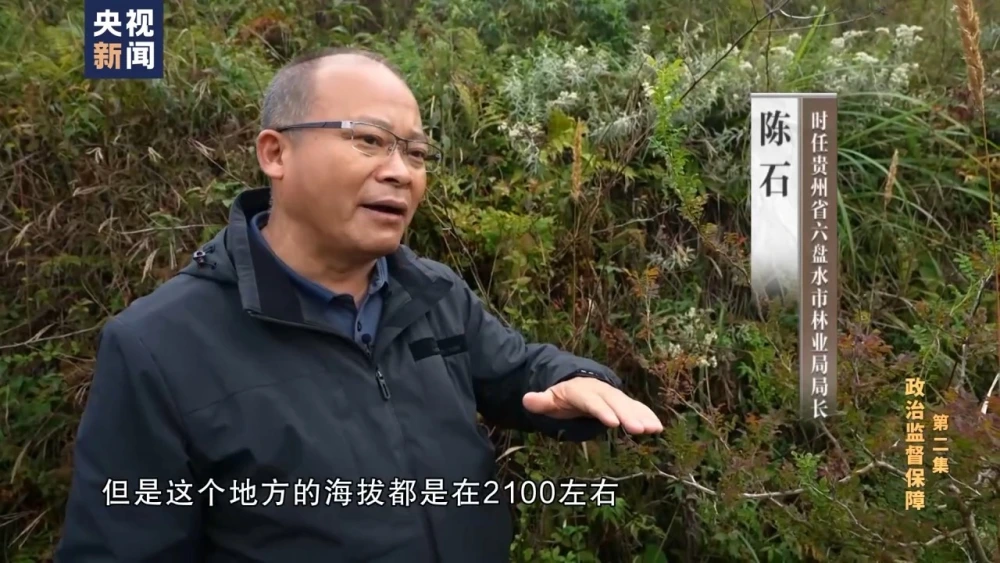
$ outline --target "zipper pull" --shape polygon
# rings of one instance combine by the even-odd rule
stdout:
[[[387,401],[390,399],[390,394],[388,386],[382,374],[375,364],[375,371],[376,381],[383,399]],[[369,360],[374,364],[373,355],[371,344],[371,336],[365,333],[362,338],[363,345],[362,347]]]
[[[369,360],[373,360],[373,355],[371,337],[369,334],[364,334],[362,337],[362,347],[367,356]]]
[[[389,389],[385,380],[380,370],[376,369],[375,373],[377,382],[382,396],[384,400],[388,401],[390,398],[390,394]]]

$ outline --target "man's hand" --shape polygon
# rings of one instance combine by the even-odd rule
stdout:
[[[533,392],[527,393],[523,398],[523,406],[530,412],[559,419],[567,419],[588,416],[594,417],[610,428],[621,426],[631,434],[651,434],[661,432],[664,427],[650,408],[643,404],[632,399],[616,388],[600,380],[588,377],[577,377],[560,383],[541,393]]]

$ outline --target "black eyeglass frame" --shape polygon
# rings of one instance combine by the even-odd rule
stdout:
[[[408,139],[402,138],[386,128],[382,126],[362,121],[324,121],[320,122],[309,122],[280,126],[272,129],[280,133],[291,130],[318,129],[349,129],[352,133],[352,141],[354,132],[353,125],[363,125],[376,128],[386,132],[395,139],[391,148],[386,154],[390,157],[398,146],[400,142],[404,143],[404,147],[408,149],[409,143],[421,143],[433,148],[436,154],[428,155],[428,160],[435,162],[442,160],[442,148],[428,140]]]

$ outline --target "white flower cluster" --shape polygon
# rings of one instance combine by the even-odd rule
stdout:
[[[650,101],[654,98],[655,94],[655,90],[653,86],[647,81],[643,81],[642,86],[643,94],[644,98]]]
[[[543,123],[552,105],[564,107],[577,103],[590,85],[602,78],[607,71],[608,57],[602,53],[591,56],[587,48],[581,46],[565,54],[546,50],[528,60],[528,64],[515,65],[510,74],[501,85],[501,94],[513,107],[513,114],[521,121],[529,123]]]
[[[685,355],[693,357],[696,365],[700,367],[717,367],[718,361],[713,348],[718,339],[718,333],[709,327],[709,322],[711,311],[699,309],[692,307],[684,314],[676,315],[671,318],[669,324],[672,330],[668,331],[668,337],[672,337],[674,341],[667,345],[665,351],[668,358],[675,358]]]
[[[921,40],[922,27],[902,24],[893,29],[882,27],[871,30],[849,30],[830,41],[830,54],[819,70],[828,90],[844,93],[864,91],[905,92],[918,68],[917,63],[911,62],[913,49]],[[810,72],[810,69],[799,69],[795,63],[796,51],[802,40],[800,35],[793,33],[786,37],[786,42],[770,47],[766,58],[758,55],[752,57],[736,48],[686,98],[678,117],[687,123],[697,123],[721,101],[727,111],[738,112],[745,109],[744,104],[749,104],[749,94],[758,89],[766,82],[773,86],[782,84],[789,76],[789,71]],[[720,50],[702,49],[695,45],[697,31],[678,41],[678,48],[686,63],[686,73],[691,76],[684,82],[682,90],[714,63],[729,47]]]
[[[737,47],[729,45],[716,49],[701,49],[682,39],[678,46],[684,62],[680,69],[680,75],[677,87],[677,94],[688,90],[692,83],[700,77],[705,75],[695,88],[688,93],[675,117],[684,123],[698,123],[721,99],[725,102],[724,107],[729,111],[737,112],[743,104],[747,103],[759,76],[755,66],[746,59],[744,53]],[[795,54],[785,48],[773,52],[773,56],[781,60],[792,58]],[[723,61],[706,75],[709,68],[727,53]]]
[[[692,264],[695,258],[696,254],[695,250],[690,247],[676,243],[666,257],[659,253],[652,253],[650,256],[650,261],[653,266],[664,272],[674,272],[686,269]]]
[[[789,48],[783,45],[779,45],[772,48],[769,53],[770,53],[771,58],[780,64],[786,64],[790,62],[794,59],[795,53]]]
[[[755,49],[745,52],[727,45],[721,48],[708,47],[697,39],[702,29],[698,26],[675,39],[675,47],[670,54],[657,57],[657,67],[666,70],[676,57],[681,60],[680,75],[670,92],[656,92],[654,79],[642,84],[645,99],[661,109],[669,107],[668,102],[685,92],[686,96],[678,109],[672,111],[672,118],[680,130],[698,131],[709,116],[721,113],[722,117],[733,118],[744,115],[748,109],[751,93],[765,89],[795,91],[803,78],[816,82],[825,90],[842,94],[875,92],[912,94],[911,85],[920,68],[914,60],[914,46],[920,44],[920,26],[901,25],[865,30],[849,30],[824,46],[816,39],[803,51],[803,37],[793,32],[785,37],[775,36],[767,52],[763,53]],[[740,181],[743,162],[734,150],[717,150],[713,158],[701,163],[704,173],[724,181]],[[710,132],[706,143],[716,147],[734,147],[746,142],[746,131],[738,127],[727,127],[721,131]],[[875,103],[891,103],[889,97],[881,96]],[[816,52],[827,55],[825,59],[816,57]],[[688,90],[695,80],[700,80],[692,90]]]
[[[828,90],[843,94],[857,92],[907,92],[918,67],[911,54],[921,39],[919,26],[902,25],[864,30],[849,30],[829,42],[827,58],[820,63],[809,54],[821,45],[810,45],[803,60],[796,59],[804,39],[794,32],[771,46],[765,55],[755,51],[748,53],[730,45],[719,48],[705,48],[702,24],[695,24],[678,36],[670,53],[650,56],[651,28],[642,26],[628,60],[619,61],[602,48],[548,46],[515,58],[499,89],[511,121],[500,128],[530,165],[537,165],[545,127],[554,110],[576,117],[587,116],[590,141],[597,143],[626,139],[651,125],[657,107],[665,107],[698,79],[698,85],[689,91],[673,117],[680,125],[697,126],[711,113],[720,110],[729,117],[745,113],[751,93],[765,87],[782,88],[791,80],[812,76]],[[657,92],[656,69],[670,64],[678,57],[681,63],[671,92]]]
[[[910,78],[919,67],[918,63],[903,62],[891,70],[888,81],[893,91],[904,91],[909,84]]]
[[[830,90],[842,93],[863,91],[870,92],[907,92],[912,77],[919,68],[918,64],[909,61],[914,48],[922,39],[919,34],[923,28],[901,24],[893,31],[886,27],[876,28],[868,46],[874,49],[872,53],[856,49],[857,39],[869,35],[868,31],[849,31],[831,41],[832,54],[826,58],[823,72],[830,77],[828,82]]]
[[[650,32],[647,25],[642,31],[631,58],[622,69],[604,49],[578,46],[572,48],[542,47],[536,52],[514,58],[510,72],[500,86],[500,92],[507,105],[512,124],[501,128],[530,167],[536,165],[544,138],[540,135],[554,110],[572,116],[588,115],[589,136],[596,142],[628,135],[632,132],[644,129],[652,113],[651,107],[629,110],[636,86],[643,83],[643,93],[647,101],[652,98],[655,73],[648,63],[648,56],[645,52]]]
[[[879,59],[866,53],[867,52],[860,51],[855,53],[853,57],[854,61],[863,65],[875,65],[879,63]]]
[[[580,95],[576,92],[561,91],[556,100],[549,102],[550,107],[555,107],[566,110],[568,109],[572,109],[580,102]]]
[[[695,251],[689,247],[677,244],[673,250],[667,258],[667,264],[670,269],[680,270],[689,267],[693,261],[695,256]]]
[[[512,146],[525,157],[528,161],[533,162],[537,159],[540,151],[536,141],[540,136],[542,132],[541,127],[536,124],[531,123],[515,122],[509,124],[505,122],[501,122],[498,127],[501,132],[505,133]]]
[[[501,123],[498,127],[502,132],[506,133],[508,137],[511,141],[530,140],[538,136],[541,132],[540,127],[534,124],[516,123],[509,125],[506,123]]]
[[[923,30],[923,28],[919,26],[909,26],[904,24],[897,27],[895,35],[894,42],[897,46],[903,49],[908,50],[912,49],[916,44],[922,41],[922,37],[917,34]]]

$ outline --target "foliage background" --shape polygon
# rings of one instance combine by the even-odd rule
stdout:
[[[863,1],[791,2],[724,53],[766,10],[759,0],[658,1],[654,0],[399,0],[392,2],[222,0],[199,2],[167,1],[166,79],[159,81],[82,81],[82,2],[10,2],[0,6],[0,298],[0,543],[5,561],[45,561],[57,541],[71,464],[71,445],[93,364],[95,336],[105,320],[173,274],[225,221],[227,205],[241,188],[263,183],[251,149],[261,92],[277,66],[304,48],[352,44],[384,51],[409,75],[429,126],[450,154],[408,241],[418,251],[459,268],[503,318],[533,337],[606,361],[621,373],[632,393],[653,405],[668,427],[661,437],[571,446],[518,435],[496,434],[507,478],[620,478],[618,506],[580,509],[537,505],[520,507],[514,561],[1000,561],[999,401],[978,412],[997,367],[992,197],[986,170],[999,171],[998,8],[979,1],[986,115],[974,111],[953,4],[937,0],[901,0],[883,8]],[[838,379],[840,415],[818,431],[796,423],[796,316],[792,310],[755,302],[748,291],[748,112],[750,91],[838,91],[840,95],[841,364]],[[929,474],[925,510],[903,511],[904,379],[926,378],[928,410],[951,414],[951,477]]]

